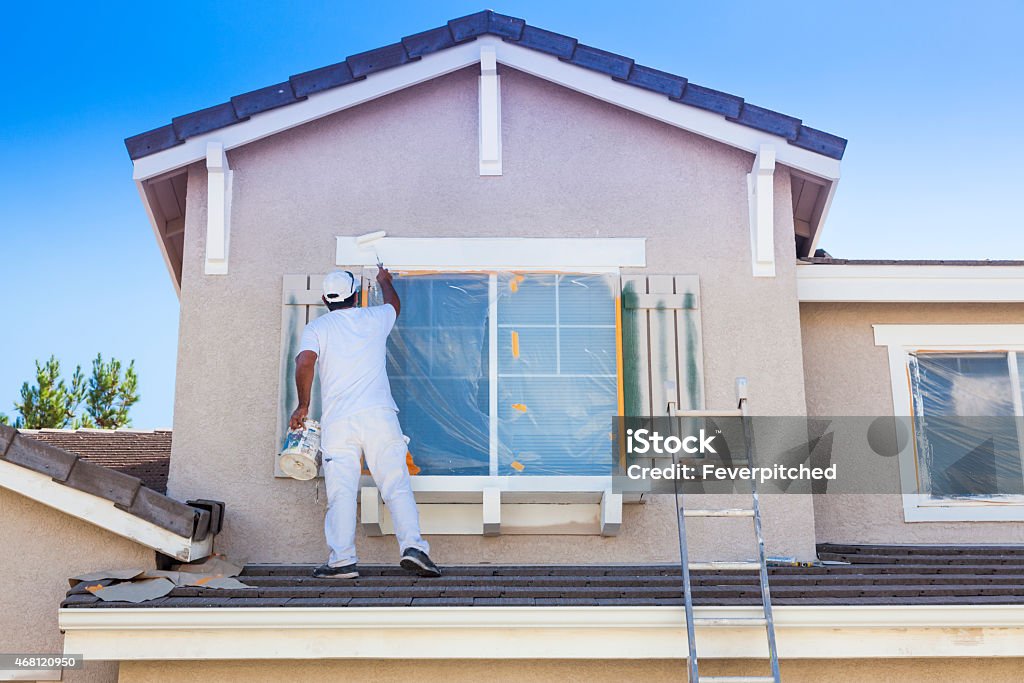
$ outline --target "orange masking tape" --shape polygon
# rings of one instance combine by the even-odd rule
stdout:
[[[518,359],[520,356],[519,340],[519,336],[518,332],[512,330],[511,334],[512,346],[512,354],[514,358]]]
[[[523,413],[527,412],[527,408],[524,404],[518,403],[514,403],[513,405],[512,403],[512,408],[518,411]]]

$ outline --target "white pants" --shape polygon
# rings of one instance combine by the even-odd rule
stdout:
[[[387,408],[371,408],[323,425],[322,448],[326,492],[328,501],[325,519],[325,536],[331,552],[327,564],[337,567],[357,562],[355,543],[357,500],[361,471],[360,458],[361,453],[391,516],[401,551],[414,547],[428,554],[429,546],[420,534],[418,512],[411,487],[406,460],[407,446],[395,411]]]

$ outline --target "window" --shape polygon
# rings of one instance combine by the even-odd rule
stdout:
[[[404,430],[410,438],[410,450],[422,475],[491,475],[517,477],[581,475],[611,475],[611,418],[617,413],[618,399],[616,304],[617,279],[607,275],[504,273],[409,274],[393,280],[402,300],[402,313],[388,342],[388,371]]]
[[[912,417],[914,433],[910,446],[901,452],[899,458],[906,521],[1024,521],[1024,400],[1021,364],[1024,359],[1024,325],[960,325],[874,325],[876,344],[888,346],[894,413]]]
[[[1018,353],[942,353],[911,353],[908,362],[912,391],[921,491],[935,498],[1017,495],[1024,495],[1024,475],[1022,471],[1021,448],[1015,417],[1021,416],[1021,392]]]

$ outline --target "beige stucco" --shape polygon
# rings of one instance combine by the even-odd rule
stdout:
[[[0,574],[4,582],[0,613],[0,651],[7,653],[59,654],[63,652],[63,639],[58,627],[57,615],[59,605],[67,590],[69,576],[103,569],[150,568],[154,566],[154,551],[5,489],[0,488],[0,549]],[[117,662],[93,662],[82,670],[65,670],[63,680],[75,683],[106,683],[117,679]]]
[[[344,680],[370,680],[382,683],[403,683],[411,679],[454,683],[482,681],[536,683],[551,681],[620,683],[624,681],[677,682],[686,679],[686,663],[682,660],[553,660],[549,661],[527,660],[460,660],[336,661],[327,660],[318,662],[300,661],[264,662],[228,661],[191,662],[125,662],[121,664],[120,683],[159,683],[170,680],[186,683],[255,683],[298,679],[310,683]],[[893,683],[1007,683],[1020,680],[1024,662],[1020,659],[908,659],[873,660],[794,660],[781,662],[782,679],[789,683],[848,683],[852,681],[885,681]],[[768,668],[763,662],[706,660],[701,663],[701,675],[764,675]]]
[[[225,500],[229,512],[219,548],[253,561],[321,561],[325,554],[321,528],[323,509],[315,504],[312,485],[272,477],[278,391],[282,274],[326,272],[333,268],[334,236],[383,229],[391,236],[476,236],[647,237],[648,273],[698,273],[701,283],[706,396],[710,407],[732,404],[734,377],[747,374],[757,411],[772,414],[802,414],[804,406],[788,171],[781,166],[775,175],[777,278],[751,276],[746,179],[753,156],[509,69],[502,70],[504,176],[479,177],[477,153],[477,74],[469,68],[228,152],[234,186],[229,275],[204,276],[206,171],[199,163],[189,170],[174,439],[169,487],[171,495],[200,495]],[[503,561],[507,562],[656,561],[674,558],[674,519],[665,499],[651,504],[627,508],[621,537],[432,537],[434,553],[440,562]],[[811,501],[794,498],[769,506],[767,533],[772,552],[810,557],[813,553]],[[750,530],[734,525],[732,532],[692,530],[698,539],[750,556]],[[359,540],[363,562],[395,559],[393,538]]]
[[[1024,304],[836,304],[815,303],[801,305],[805,386],[809,416],[869,416],[894,414],[887,349],[874,343],[873,324],[919,324],[1024,323]],[[872,495],[819,495],[814,502],[818,542],[897,543],[1024,543],[1024,524],[1017,522],[971,522],[949,523],[904,521],[897,458],[871,458],[879,493]],[[902,407],[897,413],[905,415],[910,407]]]

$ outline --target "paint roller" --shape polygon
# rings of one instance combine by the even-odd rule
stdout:
[[[369,233],[356,237],[356,242],[357,246],[362,247],[373,243],[386,236],[386,231],[381,230]],[[383,266],[375,245],[373,247],[378,267],[383,267]]]

